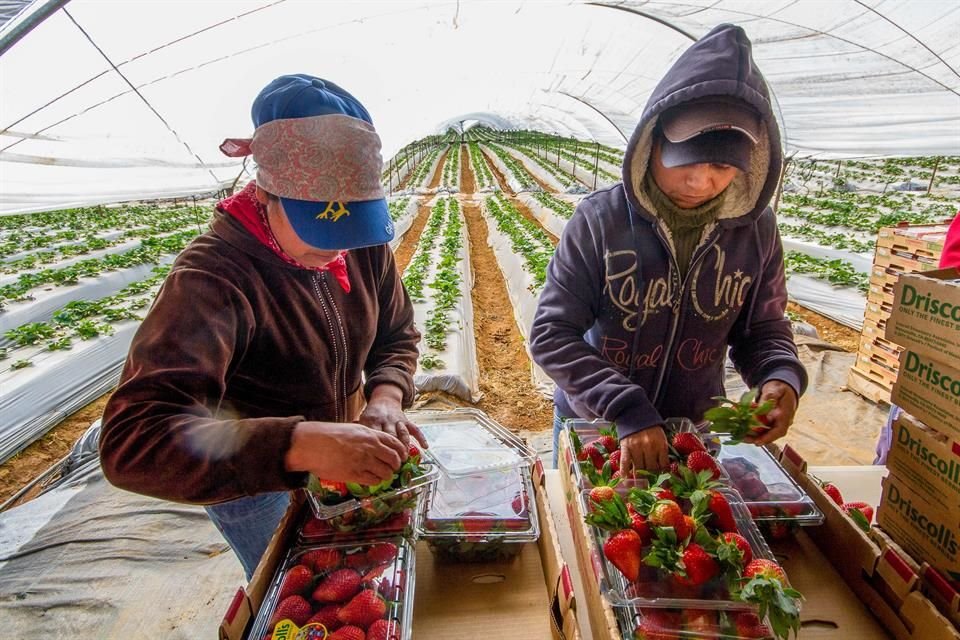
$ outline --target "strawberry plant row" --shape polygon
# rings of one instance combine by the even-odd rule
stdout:
[[[485,198],[482,208],[488,231],[488,243],[492,248],[505,283],[519,331],[525,342],[529,342],[530,330],[536,310],[539,294],[545,280],[546,267],[554,251],[552,244],[544,231],[536,224],[524,218],[509,199],[501,193]],[[533,383],[537,390],[547,396],[552,396],[554,384],[540,367],[531,362]]]
[[[435,172],[442,148],[437,147],[428,152],[412,172],[407,184],[407,189],[427,188],[431,179]]]
[[[63,285],[77,284],[81,278],[98,276],[105,271],[124,269],[143,264],[158,263],[162,255],[176,255],[198,234],[194,228],[165,238],[143,240],[140,247],[121,254],[105,256],[101,259],[86,259],[62,269],[48,269],[20,276],[17,282],[0,287],[0,310],[9,302],[27,299],[31,290],[46,284]]]
[[[518,144],[508,145],[513,149],[521,153],[535,163],[541,168],[549,173],[560,185],[562,189],[566,189],[578,184],[572,176],[558,168],[557,166],[537,154],[534,148],[527,146]]]
[[[441,184],[441,188],[452,192],[456,192],[460,190],[460,154],[461,148],[459,144],[453,144],[449,146],[443,168]]]
[[[0,257],[26,249],[45,247],[57,242],[74,240],[99,231],[119,229],[132,229],[153,224],[169,218],[196,215],[194,207],[124,206],[118,207],[100,207],[0,216]]]
[[[848,233],[831,233],[809,224],[792,225],[781,221],[777,224],[782,235],[814,242],[821,245],[835,248],[848,250],[855,253],[867,253],[872,254],[875,249],[876,241],[859,240]]]
[[[415,322],[423,334],[415,383],[419,391],[442,390],[471,402],[479,397],[479,374],[476,363],[476,353],[472,325],[472,303],[469,292],[464,290],[463,283],[469,282],[470,275],[463,217],[457,199],[440,197],[434,205],[414,255],[403,277],[405,285],[414,303]]]
[[[869,274],[858,271],[847,261],[840,259],[826,259],[818,258],[796,251],[787,251],[785,255],[786,273],[811,274],[820,279],[825,280],[836,286],[845,287],[851,287],[865,293],[869,290]]]
[[[468,152],[475,180],[476,191],[489,191],[497,188],[496,182],[490,169],[485,155],[481,152],[479,144],[475,142],[468,143]]]
[[[489,144],[485,146],[493,153],[502,165],[503,172],[509,180],[511,176],[521,188],[513,190],[517,191],[525,190],[528,191],[536,191],[541,189],[540,185],[536,181],[531,173],[515,158],[502,147],[494,144]]]

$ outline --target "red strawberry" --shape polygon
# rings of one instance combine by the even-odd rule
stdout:
[[[854,522],[859,528],[866,532],[869,532],[873,516],[873,507],[864,502],[847,502],[842,505],[843,510]]]
[[[792,528],[789,523],[782,521],[769,521],[758,523],[765,525],[762,529],[765,536],[766,537],[771,540],[783,540],[789,537],[792,533]]]
[[[383,542],[370,546],[366,552],[366,557],[370,564],[380,564],[391,563],[398,557],[398,547],[394,543],[388,542]]]
[[[837,486],[829,482],[822,484],[822,488],[824,491],[837,505],[842,506],[844,502],[841,492]]]
[[[309,567],[302,564],[298,564],[288,570],[284,576],[282,584],[278,596],[278,600],[283,600],[288,597],[294,595],[303,595],[312,585],[313,573]]]
[[[614,499],[615,492],[613,488],[609,486],[598,486],[591,489],[589,496],[591,501],[597,503],[604,503]]]
[[[629,513],[631,521],[630,528],[638,534],[642,545],[646,545],[652,538],[652,531],[646,518],[642,514],[635,512]],[[628,505],[628,513],[630,508]]]
[[[784,586],[789,586],[785,572],[776,562],[762,558],[753,560],[746,565],[743,572],[743,576],[748,580],[755,577],[760,577],[778,581]]]
[[[645,609],[640,611],[643,616],[634,633],[635,640],[675,640],[679,637],[682,626],[679,614],[673,611],[661,609]]]
[[[707,451],[694,451],[686,457],[686,464],[695,474],[704,471],[711,471],[711,479],[717,480],[721,475],[721,471],[719,466],[713,457]]]
[[[303,626],[313,613],[312,607],[308,601],[301,596],[297,595],[293,595],[281,600],[275,610],[270,623],[271,629],[279,622],[283,620],[288,619],[298,626]]]
[[[763,624],[757,614],[752,612],[740,612],[736,614],[735,621],[736,632],[738,637],[748,639],[770,638],[774,636],[767,625]]]
[[[684,631],[695,633],[697,638],[717,638],[719,631],[719,625],[716,611],[696,609],[691,609],[683,611],[683,621]],[[688,634],[684,632],[684,637]]]
[[[682,585],[693,586],[701,586],[719,574],[719,567],[715,559],[711,556],[699,544],[691,543],[683,550],[682,559],[686,575],[674,575],[675,580]]]
[[[333,529],[327,521],[314,518],[310,518],[304,525],[302,531],[303,535],[308,538],[322,536],[333,533]]]
[[[511,502],[511,507],[513,511],[516,515],[525,515],[526,513],[525,501],[523,495],[519,492],[517,492]]]
[[[587,458],[593,463],[594,467],[598,470],[602,469],[605,459],[602,453],[592,443],[585,446],[583,451]]]
[[[323,573],[339,566],[341,559],[341,554],[338,549],[322,548],[306,551],[300,558],[301,564],[311,567],[316,573]]]
[[[725,496],[717,491],[713,490],[709,492],[708,508],[712,515],[710,523],[722,532],[737,532],[738,528],[730,506]]]
[[[327,636],[326,640],[365,640],[366,635],[363,629],[355,626],[344,626]]]
[[[756,500],[766,493],[766,487],[757,473],[751,472],[739,477],[735,484],[737,488],[746,500]]]
[[[380,577],[388,568],[392,566],[392,562],[375,566],[365,573],[362,578],[362,583],[367,583]]]
[[[735,547],[740,556],[739,562],[736,563],[741,567],[744,567],[752,561],[752,549],[746,539],[738,533],[730,532],[721,534],[720,538],[724,543],[731,544]]]
[[[678,462],[671,462],[668,468],[669,473],[673,476],[680,476],[681,474],[680,470],[680,466]]]
[[[698,527],[696,520],[690,515],[683,515],[684,525],[682,531],[677,531],[678,538],[681,539],[691,538],[695,537]]]
[[[320,623],[326,628],[328,632],[336,629],[342,625],[336,615],[341,607],[337,604],[328,604],[320,608],[308,621],[308,623]]]
[[[648,516],[648,520],[653,526],[660,527],[672,527],[676,530],[684,527],[683,513],[678,504],[671,500],[660,500],[654,504]]]
[[[655,494],[658,500],[676,501],[676,497],[674,493],[671,489],[667,488],[660,488]]]
[[[358,570],[362,570],[368,567],[370,563],[368,562],[365,550],[359,550],[352,553],[345,554],[344,565]]]
[[[611,454],[619,448],[616,438],[611,435],[602,435],[594,443],[603,447],[604,451],[606,451],[608,455]]]
[[[611,470],[614,474],[620,470],[621,450],[617,449],[610,454],[609,461],[611,465]]]
[[[381,619],[373,622],[367,630],[366,636],[366,640],[399,640],[400,636],[399,626],[396,621]]]
[[[690,432],[681,432],[673,436],[672,443],[673,446],[681,456],[686,456],[695,451],[706,451],[705,446],[697,434]]]
[[[373,589],[365,589],[355,596],[345,605],[341,607],[337,615],[338,619],[346,625],[355,625],[365,629],[375,621],[382,618],[386,615],[387,605],[382,596]]]
[[[329,492],[334,493],[342,497],[348,495],[348,490],[345,482],[339,481],[319,480],[319,484],[321,488]]]
[[[419,463],[421,453],[417,446],[411,443],[408,448],[408,458],[412,460],[415,463]]]
[[[766,429],[755,429],[752,431],[757,432],[766,431],[772,424],[772,420],[769,418],[767,413],[754,413],[756,419],[760,422],[763,427],[766,427]],[[754,410],[758,408],[759,404],[755,401],[750,403],[750,408]]]
[[[340,569],[329,574],[317,587],[313,593],[313,599],[319,602],[344,602],[356,594],[360,587],[361,581],[361,575],[353,569]]]
[[[847,502],[842,505],[843,510],[850,515],[851,510],[855,509],[860,511],[866,519],[868,523],[873,521],[873,507],[867,503],[863,502]]]
[[[606,557],[630,582],[636,581],[639,575],[641,560],[641,549],[642,545],[639,535],[633,529],[625,529],[615,533],[604,543],[603,550]]]

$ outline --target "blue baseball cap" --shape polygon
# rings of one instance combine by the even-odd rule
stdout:
[[[280,76],[266,86],[253,102],[251,113],[256,132],[251,142],[252,152],[258,165],[257,185],[279,197],[292,228],[303,241],[317,248],[331,250],[345,250],[387,243],[394,238],[394,228],[380,181],[382,166],[380,143],[369,114],[360,102],[348,92],[332,82],[304,74]]]

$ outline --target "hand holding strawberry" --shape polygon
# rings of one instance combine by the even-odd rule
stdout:
[[[653,426],[620,439],[620,449],[621,453],[620,464],[621,473],[628,476],[633,469],[656,471],[667,468],[669,464],[668,455],[668,442],[663,426]]]
[[[786,434],[788,429],[792,423],[797,409],[798,401],[797,394],[791,386],[779,380],[770,380],[761,387],[759,401],[762,406],[772,402],[773,408],[765,412],[757,412],[764,417],[761,422],[769,428],[766,432],[754,437],[745,440],[760,445],[772,442]]]
[[[395,437],[384,432],[374,430],[359,424],[305,421],[294,426],[289,449],[284,460],[287,471],[307,471],[324,480],[351,482],[367,485],[375,485],[391,477],[407,457],[408,449]]]
[[[418,427],[407,419],[402,408],[402,389],[392,384],[381,384],[374,388],[363,411],[358,419],[359,423],[396,437],[406,449],[417,443],[425,449],[429,446],[425,437]]]

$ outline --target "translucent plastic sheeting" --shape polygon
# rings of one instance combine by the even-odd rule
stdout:
[[[518,199],[525,204],[537,221],[551,234],[558,239],[561,235],[567,221],[552,210],[540,203],[533,195],[527,194],[519,194]],[[557,195],[553,196],[559,199],[563,199],[575,205],[580,199],[573,196],[569,197],[564,197]]]
[[[395,252],[402,242],[404,238],[419,210],[419,199],[414,196],[397,196],[400,197],[408,197],[409,199],[406,209],[394,223],[395,229],[395,238],[390,244],[392,250]]]
[[[505,281],[515,320],[523,339],[525,347],[529,344],[530,332],[539,297],[533,277],[526,268],[524,258],[513,251],[510,238],[499,230],[495,221],[488,211],[484,201],[481,210],[488,229],[488,244],[494,253],[502,275]],[[531,360],[531,371],[532,381],[537,390],[546,396],[552,398],[555,385],[542,368]]]
[[[18,370],[10,370],[8,365],[0,374],[0,415],[4,416],[0,428],[0,464],[38,438],[65,418],[106,392],[117,383],[122,365],[139,322],[128,322],[117,326],[114,334],[85,341],[77,341],[71,350],[39,353],[32,358],[34,365]]]
[[[24,504],[0,513],[0,617],[4,622],[4,638],[54,638],[66,636],[112,640],[159,637],[171,640],[183,640],[213,636],[237,589],[245,583],[241,565],[200,506],[176,504],[117,489],[106,480],[96,458],[76,470],[57,487]]]
[[[329,78],[345,86],[365,103],[382,135],[386,159],[412,140],[475,120],[501,128],[527,128],[590,139],[624,149],[649,94],[666,69],[692,41],[722,21],[742,24],[754,41],[756,56],[774,91],[789,153],[832,156],[955,154],[960,153],[960,48],[955,45],[960,25],[960,8],[949,2],[835,0],[826,11],[820,1],[687,0],[683,2],[390,2],[273,2],[269,0],[226,0],[192,4],[189,11],[171,11],[169,3],[155,0],[121,3],[99,0],[72,0],[0,57],[0,213],[147,197],[213,191],[253,168],[223,157],[216,148],[224,138],[250,135],[249,105],[267,81],[283,73],[304,72]],[[416,80],[404,70],[428,69]]]
[[[841,324],[858,330],[862,329],[866,304],[866,296],[858,290],[848,287],[836,287],[825,281],[798,274],[789,274],[787,285],[789,299],[800,305],[823,315]]]

